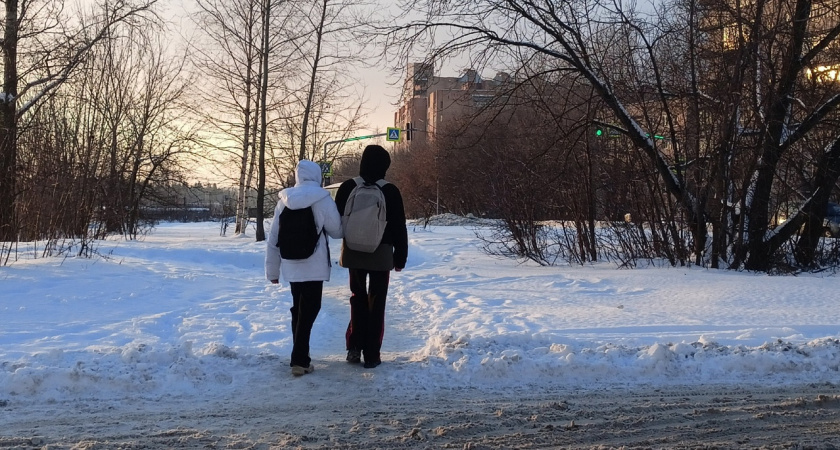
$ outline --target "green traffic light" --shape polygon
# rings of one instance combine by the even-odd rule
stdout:
[[[597,129],[596,132],[596,136],[601,136],[603,134],[603,130],[601,129]]]

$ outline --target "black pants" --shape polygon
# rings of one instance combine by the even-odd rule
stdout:
[[[363,353],[365,362],[381,363],[380,353],[385,327],[385,313],[386,299],[389,283],[390,271],[370,271],[359,269],[349,269],[349,279],[351,294],[350,302],[351,310],[351,316],[346,335],[346,346],[348,350],[357,350]]]
[[[290,286],[293,299],[293,305],[290,309],[292,321],[293,347],[291,358],[291,366],[309,367],[311,360],[309,355],[310,347],[310,338],[313,325],[321,308],[323,281],[310,281],[306,282],[291,282]]]

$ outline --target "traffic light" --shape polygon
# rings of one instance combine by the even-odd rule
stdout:
[[[406,130],[405,134],[406,140],[409,141],[412,139],[412,131],[411,124],[409,121],[407,124],[406,122],[405,132]]]
[[[604,130],[601,128],[597,128],[596,127],[595,134],[598,137],[600,137],[604,134]]]

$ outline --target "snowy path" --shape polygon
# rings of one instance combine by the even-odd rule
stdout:
[[[102,243],[100,259],[24,259],[0,270],[0,448],[229,447],[360,448],[370,443],[381,448],[442,447],[472,448],[618,445],[699,448],[706,438],[722,447],[793,443],[819,447],[839,435],[840,321],[836,275],[775,277],[745,273],[679,268],[620,270],[608,265],[549,268],[483,255],[472,229],[456,226],[412,230],[408,268],[391,276],[382,366],[370,371],[344,362],[344,333],[349,317],[347,271],[335,266],[313,334],[312,352],[317,371],[298,380],[289,374],[289,286],[272,286],[263,279],[263,245],[248,238],[221,237],[215,224],[165,224],[141,241]]]

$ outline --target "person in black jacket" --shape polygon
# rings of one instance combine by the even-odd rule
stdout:
[[[349,270],[351,316],[346,333],[347,362],[359,363],[364,355],[364,368],[374,368],[382,362],[380,354],[385,327],[384,323],[386,299],[391,269],[400,272],[406,265],[408,244],[405,213],[402,199],[399,189],[389,182],[380,188],[385,198],[387,223],[381,243],[372,254],[353,250],[342,244],[339,264]],[[384,148],[378,145],[368,145],[362,154],[359,173],[366,183],[373,184],[384,178],[391,161],[390,156]],[[341,184],[336,194],[336,203],[339,211],[342,215],[350,195],[357,184],[352,178]]]

